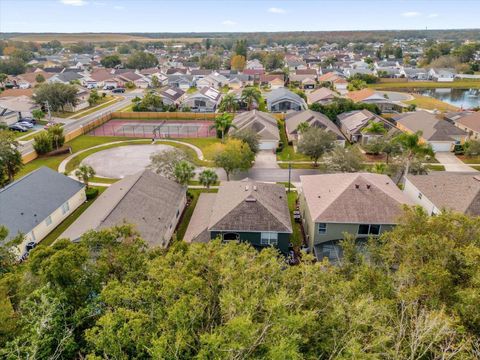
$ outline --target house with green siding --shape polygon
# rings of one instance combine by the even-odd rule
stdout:
[[[220,184],[218,193],[201,193],[184,237],[185,242],[207,242],[218,237],[225,241],[240,241],[247,242],[258,249],[272,246],[277,248],[281,253],[288,254],[292,229],[291,219],[288,207],[286,191],[284,185],[271,184],[249,181],[233,181]]]
[[[404,205],[414,205],[412,201],[400,191],[395,182],[385,175],[369,173],[339,173],[317,175],[301,176],[300,209],[304,228],[309,244],[317,259],[321,260],[326,257],[331,261],[338,261],[342,255],[339,241],[345,238],[345,233],[353,235],[359,245],[370,237],[378,236],[382,233],[392,229],[397,223],[402,214]]]

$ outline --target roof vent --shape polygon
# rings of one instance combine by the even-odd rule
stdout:
[[[257,201],[256,198],[250,196],[246,198],[245,201],[248,202],[255,202]]]
[[[359,189],[360,185],[359,187],[359,184],[355,184],[355,188],[358,189]]]
[[[255,184],[253,187],[254,192],[255,191],[257,191],[257,187]]]
[[[249,186],[247,184],[245,187],[245,191],[248,191],[249,190]]]
[[[370,189],[372,187],[370,186],[372,185],[368,184],[366,185],[367,189]]]

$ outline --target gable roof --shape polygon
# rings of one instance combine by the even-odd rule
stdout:
[[[177,100],[185,94],[185,91],[177,87],[169,87],[162,89],[162,91],[160,93],[161,96],[172,100],[172,101],[176,101]]]
[[[337,135],[337,140],[344,140],[345,137],[338,128],[328,117],[321,113],[310,110],[303,110],[305,111],[287,113],[285,121],[286,130],[289,135],[297,134],[297,129],[299,125],[304,122],[308,123],[310,127],[318,127],[334,133]]]
[[[80,238],[82,234],[90,230],[106,228],[121,224],[125,221],[134,225],[141,236],[150,246],[167,246],[169,239],[163,239],[169,228],[170,222],[175,216],[185,195],[185,188],[178,184],[160,175],[154,173],[150,170],[145,170],[136,174],[127,177],[110,186],[60,237],[75,240]]]
[[[356,91],[352,91],[346,94],[346,96],[352,100],[354,102],[360,102],[374,95],[375,95],[375,91],[369,88],[364,88],[364,89]]]
[[[53,170],[47,167],[42,167],[25,176],[1,189],[0,190],[0,224],[6,226],[9,230],[9,234],[7,240],[16,236],[19,232],[25,234],[29,232],[49,216],[77,193],[85,187],[85,185]]]
[[[370,121],[378,122],[382,122],[387,128],[394,127],[390,124],[387,121],[373,113],[365,109],[363,110],[356,110],[344,113],[338,115],[337,118],[344,128],[348,130],[351,134],[358,132],[363,128],[368,125]]]
[[[406,197],[389,177],[385,175],[369,173],[340,173],[336,174],[328,174],[304,176],[300,177],[303,191],[313,222],[368,224],[395,224],[402,213],[402,204],[413,205],[413,202]]]
[[[406,179],[410,182],[439,209],[446,209],[455,211],[470,215],[476,216],[480,215],[480,178],[477,173],[436,172],[433,172],[427,175],[408,175]]]
[[[451,123],[445,120],[438,119],[435,115],[425,111],[415,111],[417,112],[406,113],[395,118],[396,122],[402,126],[413,132],[422,131],[422,138],[428,141],[452,141],[456,139],[452,136],[463,136],[468,135],[464,131],[451,124]]]
[[[209,231],[218,231],[269,232],[267,231],[286,233],[292,233],[292,227],[285,188],[283,185],[262,183],[249,181],[231,181],[222,183],[217,194],[215,204],[213,208],[208,227]]]
[[[467,113],[456,120],[456,123],[464,126],[476,132],[480,132],[480,112],[476,111],[478,112],[473,112]]]
[[[281,101],[287,100],[296,103],[300,106],[306,107],[305,101],[297,94],[283,87],[273,90],[265,95],[265,98],[268,104],[272,104]]]
[[[314,91],[307,94],[307,102],[310,104],[316,103],[316,102],[324,100],[332,99],[339,96],[338,94],[329,89],[325,87],[323,87],[315,90]]]
[[[220,91],[210,87],[203,87],[198,93],[202,94],[203,95],[211,100],[215,102],[217,102],[220,100],[221,96],[221,95]]]
[[[236,130],[232,128],[232,132],[239,131],[246,129],[250,129],[259,135],[261,140],[280,140],[280,135],[278,127],[276,118],[271,115],[267,113],[256,110],[253,110],[239,114],[234,118],[233,123],[237,128]]]

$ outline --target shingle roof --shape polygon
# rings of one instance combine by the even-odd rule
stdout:
[[[288,134],[292,135],[297,133],[297,129],[300,123],[307,122],[310,127],[318,127],[332,132],[336,134],[338,140],[344,140],[345,137],[334,123],[327,117],[324,114],[310,110],[303,110],[305,111],[287,113],[285,122],[286,130]]]
[[[390,125],[387,121],[380,117],[365,109],[363,110],[356,110],[340,114],[337,117],[339,121],[349,132],[353,134],[358,132],[362,129],[367,126],[370,121],[379,122],[383,122],[386,128],[393,127],[393,125]]]
[[[463,136],[468,135],[464,131],[451,124],[451,123],[445,120],[438,119],[435,115],[425,111],[415,111],[417,112],[407,113],[396,118],[397,123],[403,126],[413,132],[421,131],[424,139],[428,141],[451,141],[455,140],[452,136]]]
[[[217,193],[201,193],[196,205],[187,229],[183,238],[184,241],[189,242],[207,242],[211,239],[208,231],[208,227],[215,202],[217,197]]]
[[[288,208],[285,187],[281,185],[274,184],[260,183],[248,181],[231,181],[222,183],[219,189],[209,224],[209,231],[253,231],[257,232],[262,231],[267,231],[292,233],[292,228],[289,210]]]
[[[402,204],[413,205],[411,201],[403,194],[388,176],[370,173],[341,173],[337,174],[329,174],[305,176],[300,177],[303,191],[310,214],[314,222],[340,223],[395,224],[402,212]]]
[[[289,100],[296,103],[301,106],[306,107],[305,101],[297,94],[287,89],[282,87],[274,90],[266,94],[265,93],[265,98],[268,104],[271,104],[280,101],[285,100]]]
[[[247,129],[251,129],[256,132],[261,140],[280,140],[280,136],[276,118],[271,115],[267,113],[256,110],[249,111],[239,114],[234,118],[233,123],[237,128],[236,130],[232,128],[232,132]]]
[[[134,225],[141,236],[150,246],[167,246],[169,239],[164,239],[165,233],[169,230],[170,222],[174,217],[185,194],[185,188],[172,181],[154,173],[150,170],[145,170],[134,175],[128,177],[110,186],[60,237],[76,240],[88,230],[106,228],[121,224],[125,221]]]
[[[352,101],[357,102],[361,102],[361,101],[374,95],[375,95],[375,91],[369,88],[367,88],[360,90],[356,91],[352,91],[347,94],[347,97],[351,99]]]
[[[464,126],[476,132],[480,132],[480,112],[474,112],[466,114],[455,121],[457,123]]]
[[[323,87],[312,92],[307,94],[307,103],[312,104],[322,100],[331,99],[332,99],[339,96],[338,94],[327,88]]]
[[[472,173],[434,172],[427,175],[408,175],[407,178],[413,185],[439,209],[447,209],[467,214],[476,216],[480,215],[480,178],[477,173]]]
[[[62,205],[71,198],[83,188],[84,184],[63,175],[46,167],[41,167],[0,190],[0,225],[6,226],[9,230],[9,235],[8,239],[15,237],[19,232],[26,234],[43,221]]]

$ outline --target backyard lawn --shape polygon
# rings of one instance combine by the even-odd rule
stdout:
[[[414,100],[404,101],[404,103],[409,105],[411,104],[415,105],[419,108],[430,110],[434,110],[435,109],[442,112],[454,111],[458,111],[458,108],[452,105],[432,97],[424,96],[416,94],[410,94],[415,98]]]
[[[287,194],[288,204],[291,218],[292,226],[293,233],[291,238],[291,242],[294,247],[298,249],[303,243],[303,236],[301,227],[301,223],[298,223],[294,221],[293,215],[293,211],[296,210],[296,206],[297,192],[293,191],[291,191],[291,192]]]
[[[457,80],[452,82],[415,81],[403,82],[384,82],[380,83],[370,84],[367,86],[377,89],[389,89],[422,88],[480,88],[480,80]]]
[[[309,161],[310,159],[306,156],[295,151],[292,145],[289,145],[288,142],[285,130],[285,122],[282,120],[278,120],[280,136],[280,140],[284,146],[281,152],[277,152],[277,160],[282,161]]]

